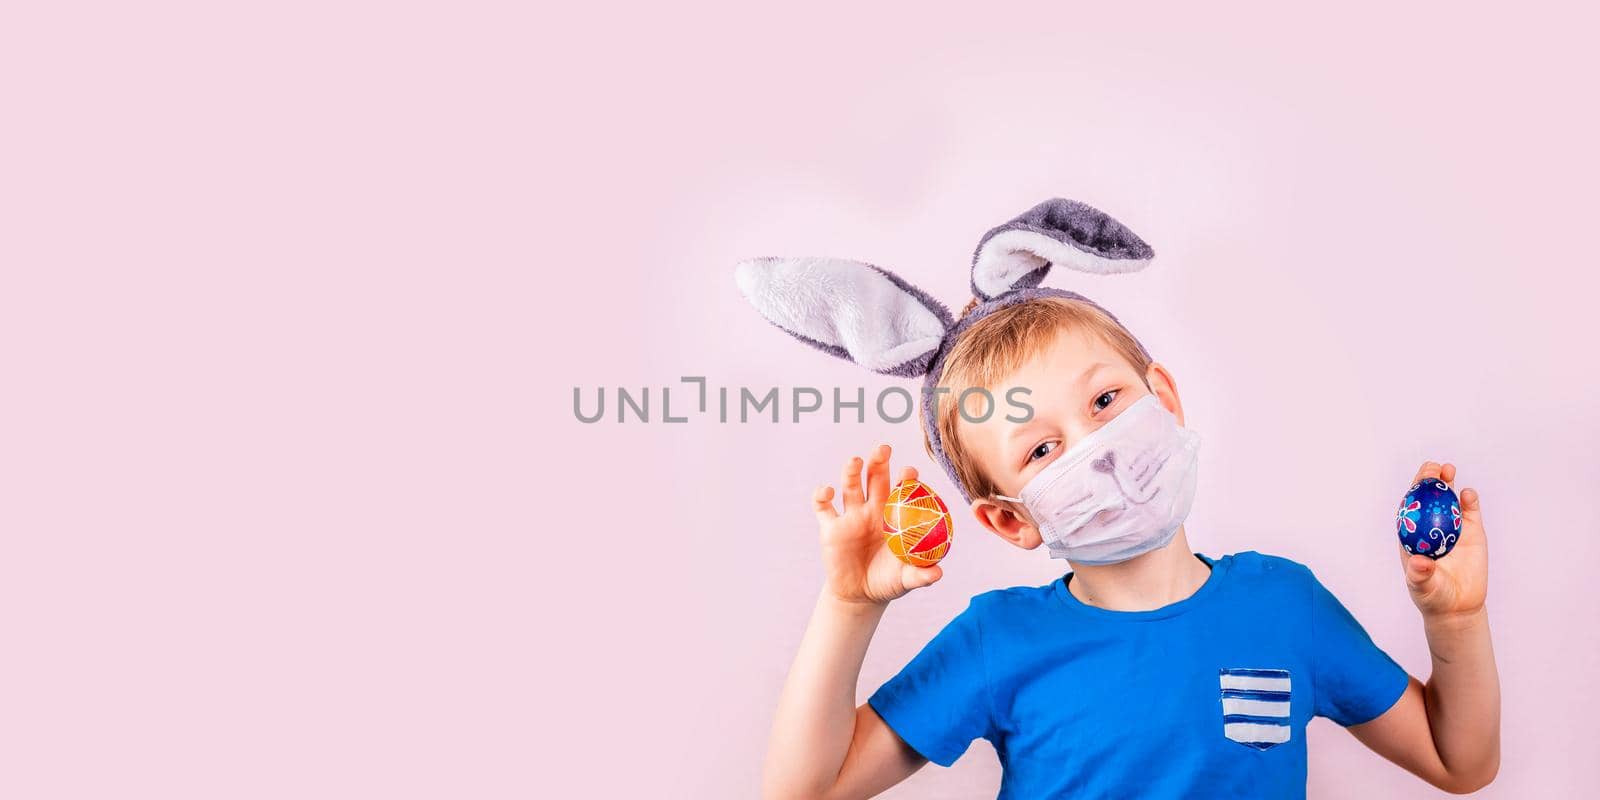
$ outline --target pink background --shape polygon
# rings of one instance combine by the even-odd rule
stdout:
[[[268,3],[247,11],[196,3],[8,8],[0,22],[0,369],[0,642],[0,796],[24,798],[538,797],[754,797],[774,701],[820,582],[808,492],[880,439],[954,495],[924,455],[915,423],[616,424],[574,420],[572,387],[659,387],[704,374],[713,386],[895,386],[806,349],[765,325],[735,292],[732,263],[756,255],[834,254],[888,266],[959,308],[972,246],[985,229],[1053,194],[1087,200],[1124,220],[1159,251],[1149,272],[1119,279],[1056,278],[1117,312],[1176,376],[1191,425],[1206,437],[1190,540],[1210,555],[1254,548],[1307,562],[1404,666],[1426,675],[1427,651],[1394,556],[1392,509],[1422,459],[1450,459],[1482,494],[1493,550],[1490,607],[1504,690],[1504,766],[1486,798],[1596,794],[1596,488],[1600,479],[1594,259],[1583,239],[1595,226],[1594,20],[1536,3],[1497,13],[1344,6],[1318,15],[1279,4],[1129,9],[996,4],[967,19],[852,4],[781,10],[678,5],[533,12],[514,4]],[[944,583],[893,605],[864,664],[863,699],[979,590],[1054,578],[1058,564],[985,536],[963,515]],[[1311,727],[1310,793],[1317,798],[1434,795],[1321,720]],[[993,793],[999,766],[981,741],[952,769],[929,767],[887,796],[952,799]]]

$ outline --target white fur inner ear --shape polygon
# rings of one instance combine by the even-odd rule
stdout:
[[[973,280],[975,288],[987,297],[994,297],[1011,289],[1018,280],[1048,263],[1084,272],[1105,274],[1137,271],[1149,264],[1151,259],[1117,259],[1107,258],[1071,245],[1050,236],[1025,230],[1009,230],[993,236],[984,243],[974,266]]]
[[[768,321],[786,330],[829,347],[843,348],[855,362],[876,372],[894,369],[936,350],[945,334],[944,323],[938,315],[916,297],[867,264],[843,259],[817,257],[809,258],[759,258],[738,263],[735,279],[742,293]]]

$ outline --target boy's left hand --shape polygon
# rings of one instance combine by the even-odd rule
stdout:
[[[1447,555],[1437,560],[1407,553],[1403,546],[1396,544],[1411,598],[1425,617],[1443,620],[1472,615],[1482,610],[1485,602],[1487,578],[1487,545],[1481,519],[1480,499],[1475,489],[1467,488],[1459,492],[1462,527],[1459,539]],[[1453,464],[1430,462],[1423,463],[1413,482],[1437,478],[1454,487],[1456,470]]]

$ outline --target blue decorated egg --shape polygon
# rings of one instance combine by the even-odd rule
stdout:
[[[1401,543],[1409,553],[1418,554],[1435,559],[1445,556],[1456,544],[1461,533],[1461,519],[1460,504],[1457,496],[1443,480],[1428,477],[1409,488],[1397,511],[1397,532]]]

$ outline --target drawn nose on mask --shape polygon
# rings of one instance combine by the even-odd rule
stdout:
[[[1091,462],[1091,468],[1110,477],[1127,498],[1137,503],[1146,503],[1154,499],[1160,492],[1159,486],[1152,488],[1155,478],[1168,458],[1168,453],[1136,452],[1133,458],[1125,464],[1119,464],[1116,451],[1108,451]]]

